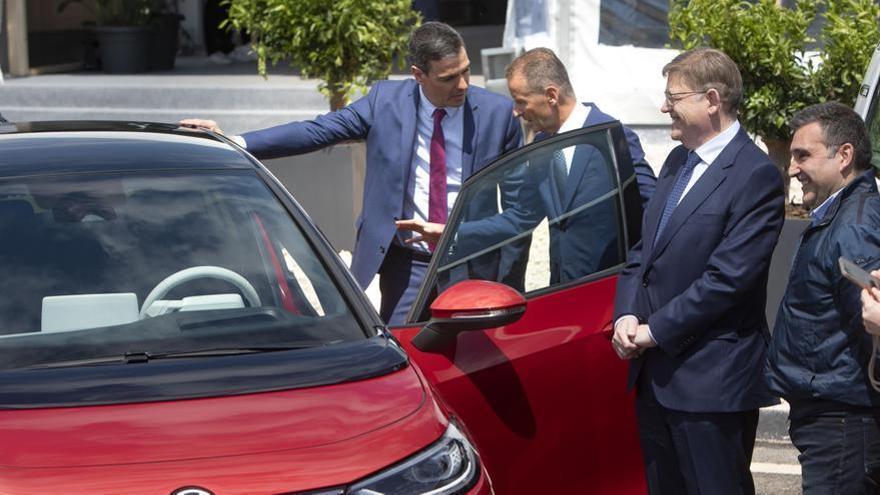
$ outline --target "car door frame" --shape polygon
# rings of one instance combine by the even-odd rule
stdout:
[[[487,175],[511,161],[515,161],[524,155],[529,154],[542,147],[551,147],[562,141],[578,136],[602,131],[606,132],[617,187],[616,192],[620,214],[618,220],[623,220],[619,230],[623,236],[624,249],[628,252],[641,238],[641,225],[642,209],[635,171],[632,162],[622,124],[615,120],[578,129],[555,135],[547,139],[531,143],[518,149],[503,155],[478,171],[463,183],[460,194]],[[437,280],[437,271],[441,256],[432,256],[427,271],[416,298],[407,315],[405,326],[410,326],[427,321],[424,317],[429,314],[427,301]],[[625,260],[619,265],[570,281],[530,291],[525,294],[527,298],[535,297],[561,290],[606,277],[622,268]],[[444,231],[436,246],[435,253],[441,253],[448,249],[453,241],[448,231]],[[456,202],[448,218],[452,219],[457,218],[465,207],[463,202]]]

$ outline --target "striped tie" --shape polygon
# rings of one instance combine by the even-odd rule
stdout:
[[[699,156],[693,151],[689,151],[687,159],[684,165],[679,171],[677,179],[671,191],[666,203],[655,235],[654,244],[660,236],[673,212],[679,203],[687,185],[691,179],[695,166],[702,161]]]

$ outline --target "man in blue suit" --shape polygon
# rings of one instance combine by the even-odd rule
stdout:
[[[591,204],[614,188],[613,169],[597,147],[586,144],[564,149],[560,154],[536,159],[509,178],[506,185],[517,183],[511,206],[495,216],[484,218],[465,218],[457,233],[456,249],[459,256],[465,256],[489,245],[509,239],[536,226],[544,218],[548,218],[549,234],[550,284],[562,283],[580,278],[619,263],[615,197]],[[536,48],[522,54],[512,61],[506,72],[509,92],[514,100],[514,113],[535,133],[536,142],[560,133],[614,121],[613,117],[603,112],[594,103],[579,103],[564,65],[549,48]],[[520,289],[526,263],[522,262],[529,246],[527,240],[506,245],[501,251],[496,271],[488,271],[494,278]],[[637,135],[630,128],[624,127],[629,153],[633,163],[643,204],[649,200],[654,190],[656,179],[646,160]],[[473,208],[477,213],[484,212],[486,208]]]
[[[784,198],[782,176],[770,160],[749,138],[735,117],[742,95],[742,78],[734,62],[719,50],[695,49],[679,55],[662,69],[667,79],[663,111],[671,116],[671,137],[683,143],[670,153],[659,175],[656,192],[643,215],[642,240],[629,251],[626,267],[619,277],[615,305],[615,326],[612,346],[622,359],[631,359],[628,387],[637,387],[637,416],[649,491],[653,494],[754,494],[750,468],[759,408],[776,402],[764,383],[762,372],[769,334],[765,317],[766,287],[770,260],[783,222]]]
[[[382,319],[392,325],[402,323],[425,274],[433,246],[404,229],[398,230],[395,223],[407,219],[443,224],[464,181],[496,157],[521,145],[521,128],[513,117],[511,101],[503,97],[469,85],[469,61],[461,36],[444,23],[426,22],[412,33],[409,45],[409,59],[414,79],[376,82],[366,96],[343,109],[318,117],[312,121],[294,122],[241,135],[238,142],[256,157],[263,159],[309,152],[346,140],[365,139],[367,152],[362,212],[356,223],[357,231],[351,269],[360,286],[366,288],[378,272],[382,296],[380,312]],[[220,131],[215,122],[192,119],[181,124]]]
[[[539,176],[528,182],[536,186],[542,204],[533,210],[550,219],[550,284],[562,283],[588,275],[617,263],[617,225],[608,220],[617,218],[613,196],[576,214],[575,212],[613,189],[612,169],[595,146],[579,145],[545,161],[531,171]],[[506,72],[509,90],[514,102],[514,111],[536,134],[535,141],[540,141],[556,134],[614,121],[613,117],[603,112],[594,103],[578,103],[565,67],[552,50],[545,48],[536,48],[523,53],[511,63]],[[656,179],[636,134],[627,127],[623,127],[643,204],[647,204],[654,192]]]

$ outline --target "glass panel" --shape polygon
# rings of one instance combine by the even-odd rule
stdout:
[[[618,46],[631,45],[648,48],[664,48],[669,39],[667,22],[669,6],[668,0],[600,0],[600,21],[599,44]]]
[[[138,352],[170,352],[272,345],[318,345],[366,338],[322,263],[290,216],[255,173],[243,172],[104,174],[45,176],[0,181],[0,295],[0,368]],[[3,348],[18,350],[19,356],[7,356]]]
[[[541,144],[468,183],[457,201],[462,205],[447,225],[452,234],[448,245],[440,255],[437,276],[439,291],[462,279],[479,279],[499,281],[525,292],[533,291],[576,280],[624,262],[623,237],[621,231],[618,185],[607,129],[588,133],[576,130],[573,135]]]

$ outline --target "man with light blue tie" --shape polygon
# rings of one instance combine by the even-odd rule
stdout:
[[[649,493],[653,494],[755,494],[750,468],[759,408],[776,402],[763,380],[763,365],[769,334],[765,316],[766,288],[770,260],[784,219],[783,177],[767,156],[751,140],[737,121],[737,109],[742,97],[742,80],[736,64],[721,51],[703,48],[681,53],[662,69],[667,81],[662,111],[672,117],[671,137],[683,143],[669,154],[658,178],[657,188],[643,218],[642,240],[629,251],[626,265],[618,280],[612,345],[621,358],[631,360],[628,387],[637,389],[636,409]]]
[[[584,144],[556,150],[553,155],[535,159],[508,178],[502,191],[509,190],[510,207],[489,218],[466,218],[459,228],[455,248],[460,257],[474,252],[485,246],[506,240],[534,228],[544,219],[549,221],[549,284],[570,282],[618,264],[618,230],[616,224],[603,220],[616,217],[614,198],[600,198],[617,186],[601,153],[595,146]],[[579,103],[564,65],[551,49],[533,48],[516,57],[506,69],[508,89],[514,101],[514,113],[535,135],[535,142],[563,133],[612,122],[616,119],[600,110],[596,103]],[[524,289],[525,261],[531,241],[528,237],[513,243],[509,243],[500,251],[495,270],[486,270],[488,278],[506,283],[520,290]],[[628,153],[621,151],[620,159],[632,162],[643,204],[647,203],[654,191],[656,179],[646,159],[638,137],[630,128],[623,127]],[[477,213],[488,211],[483,208],[474,208]]]
[[[366,96],[344,108],[309,121],[295,122],[244,134],[237,141],[256,157],[264,159],[310,152],[345,140],[366,139],[367,154],[362,212],[355,225],[357,231],[351,269],[359,284],[366,289],[378,272],[381,295],[380,315],[389,325],[402,324],[424,277],[433,247],[405,228],[398,230],[396,223],[413,219],[423,223],[443,225],[463,182],[498,156],[522,145],[521,128],[512,115],[512,103],[505,97],[469,85],[469,61],[461,36],[447,24],[428,21],[413,32],[409,45],[409,59],[414,79],[377,81]],[[180,124],[221,131],[213,121],[187,119]]]

